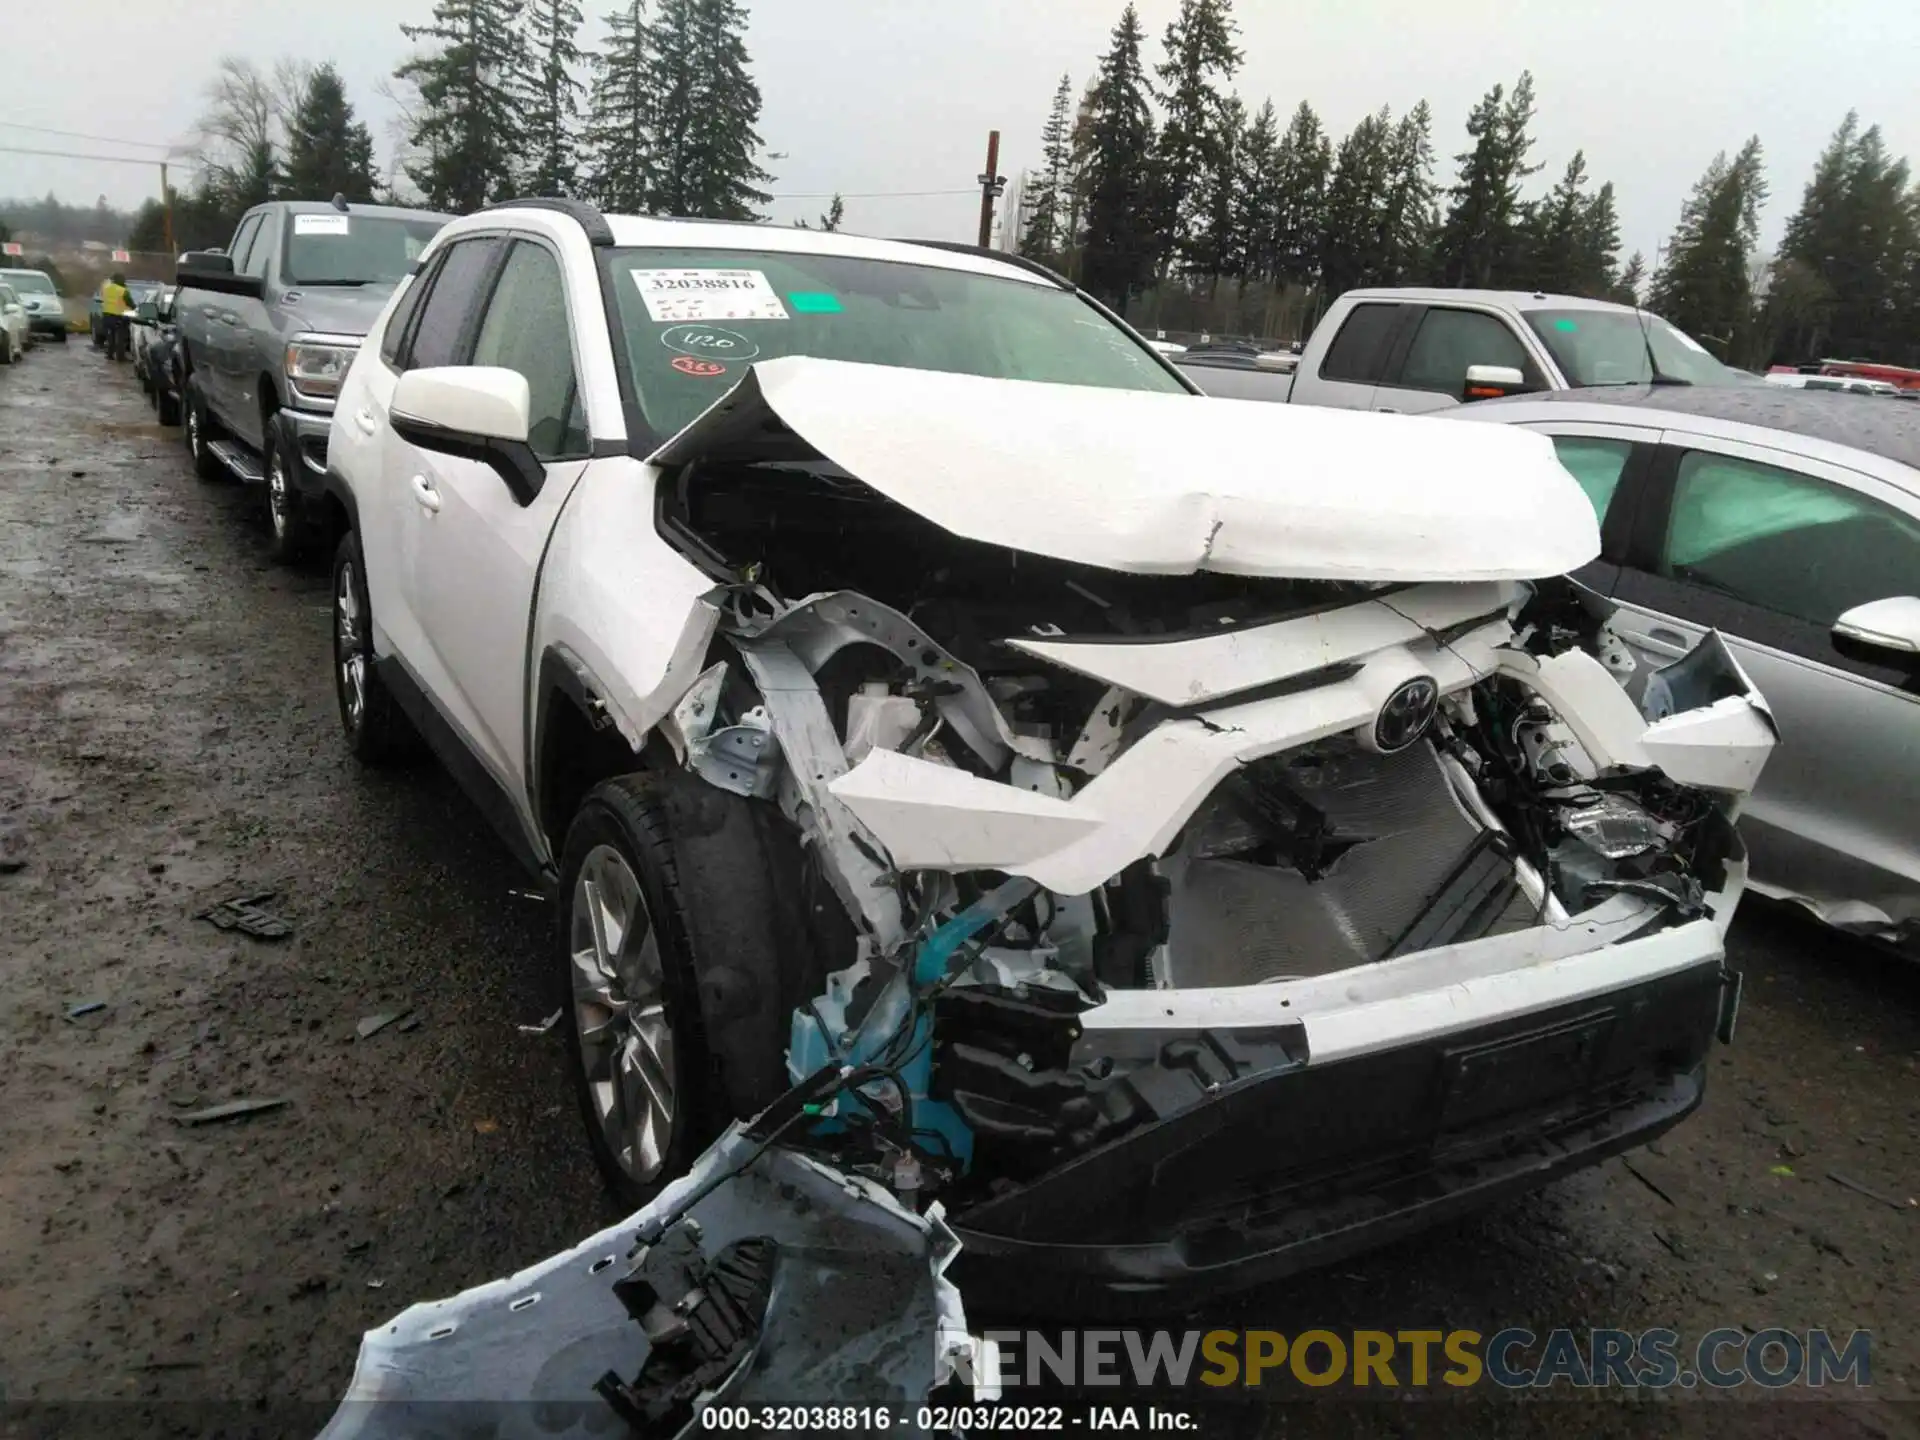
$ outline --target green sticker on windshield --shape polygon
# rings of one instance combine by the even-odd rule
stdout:
[[[1570,318],[1559,318],[1554,323],[1554,327],[1557,331],[1566,332],[1574,332],[1578,330],[1578,322]]]
[[[787,298],[794,312],[804,314],[841,314],[844,308],[837,296],[828,292],[788,292]]]

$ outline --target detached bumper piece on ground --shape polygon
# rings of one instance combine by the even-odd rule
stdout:
[[[793,1117],[775,1109],[755,1129],[736,1125],[652,1205],[546,1262],[444,1301],[416,1305],[365,1336],[351,1386],[322,1440],[505,1440],[619,1434],[620,1422],[648,1440],[702,1429],[702,1411],[714,1404],[891,1408],[884,1428],[850,1413],[842,1430],[911,1432],[917,1406],[942,1385],[969,1383],[975,1357],[958,1291],[943,1275],[959,1246],[935,1210],[917,1216],[879,1187],[768,1141],[767,1131]]]

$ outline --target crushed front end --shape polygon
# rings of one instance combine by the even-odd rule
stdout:
[[[820,996],[794,1014],[786,1063],[797,1086],[836,1084],[809,1116],[805,1140],[916,1205],[939,1196],[965,1244],[968,1277],[994,1272],[996,1297],[1069,1304],[1084,1286],[1155,1302],[1249,1284],[1338,1255],[1648,1139],[1699,1104],[1707,1047],[1731,1028],[1738,980],[1724,969],[1722,939],[1746,869],[1733,821],[1775,738],[1770,718],[1717,638],[1651,681],[1644,715],[1620,685],[1635,661],[1607,630],[1604,604],[1560,580],[1359,581],[1126,572],[951,533],[825,460],[707,455],[683,466],[662,500],[662,529],[715,573],[719,631],[709,666],[665,728],[684,765],[714,785],[780,807],[836,896],[809,950],[845,957]]]

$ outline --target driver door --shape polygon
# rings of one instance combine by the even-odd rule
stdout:
[[[1871,476],[1766,447],[1671,431],[1664,433],[1636,525],[1632,557],[1617,579],[1615,627],[1648,669],[1672,663],[1710,629],[1719,629],[1776,718],[1782,739],[1742,817],[1757,883],[1773,891],[1869,899],[1883,910],[1920,906],[1920,673],[1889,655],[1879,664],[1844,655],[1833,645],[1832,624],[1854,605],[1920,590],[1920,502]]]
[[[545,470],[544,484],[523,504],[497,472],[484,462],[407,446],[410,503],[417,512],[410,563],[401,571],[404,601],[426,643],[438,682],[437,697],[493,777],[516,802],[526,793],[527,648],[536,579],[548,536],[591,455],[590,433],[579,391],[563,270],[553,251],[531,238],[514,238],[462,363],[511,369],[526,377],[531,395],[529,445]]]

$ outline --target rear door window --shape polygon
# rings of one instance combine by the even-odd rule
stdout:
[[[1367,384],[1377,384],[1383,376],[1389,344],[1397,323],[1406,307],[1398,304],[1367,303],[1356,306],[1335,335],[1321,364],[1320,375],[1322,379]]]

